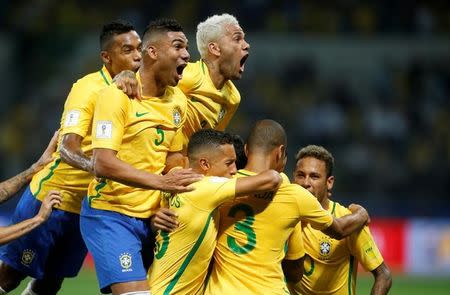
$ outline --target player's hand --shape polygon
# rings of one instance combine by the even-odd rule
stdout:
[[[59,131],[55,131],[54,134],[47,147],[39,159],[32,165],[32,169],[36,172],[40,171],[42,169],[55,158],[52,157],[52,155],[56,150],[58,138]]]
[[[172,169],[171,171],[161,177],[160,190],[172,193],[177,193],[188,192],[194,190],[194,188],[189,186],[189,185],[202,179],[203,175],[193,172],[192,169]]]
[[[363,207],[357,204],[351,204],[348,208],[351,212],[356,214],[360,214],[363,219],[366,220],[366,224],[367,226],[370,222],[370,217],[366,209]]]
[[[42,221],[42,222],[48,219],[52,211],[52,208],[57,205],[60,206],[62,201],[59,190],[57,191],[51,190],[44,199],[42,203],[39,211],[37,215]]]
[[[179,223],[177,220],[177,214],[173,211],[167,208],[160,208],[151,218],[151,227],[154,232],[161,230],[168,232],[172,232],[174,230],[178,227]]]
[[[117,88],[121,90],[127,95],[131,98],[135,98],[139,100],[141,100],[142,99],[140,86],[134,72],[129,70],[126,70],[119,73],[119,74],[114,77],[113,82],[117,87]]]

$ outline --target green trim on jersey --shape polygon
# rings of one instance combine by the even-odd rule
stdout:
[[[41,179],[39,183],[37,192],[33,194],[36,198],[38,196],[42,188],[42,186],[43,182],[51,178],[54,173],[54,171],[58,166],[61,161],[61,159],[59,158],[57,159],[56,159],[54,164],[49,168],[50,170],[50,171],[46,176]]]
[[[349,267],[348,280],[348,295],[351,295],[352,293],[352,279],[353,267],[354,257],[352,256],[350,256],[349,263],[350,263]]]
[[[245,176],[252,176],[249,174],[247,174],[240,171],[237,171],[237,173]]]
[[[335,215],[336,203],[337,202],[333,202],[333,207],[331,213],[333,215]]]
[[[103,71],[103,69],[102,69],[99,71],[105,82],[109,87],[110,83],[106,77],[106,76]]]
[[[210,213],[208,217],[208,219],[200,235],[196,242],[188,254],[186,258],[172,280],[170,282],[168,286],[164,291],[163,295],[169,295],[182,275],[186,269],[191,260],[198,250],[205,236],[214,212],[216,211],[216,209]]]
[[[92,200],[100,197],[100,195],[101,195],[99,191],[106,185],[106,181],[99,183],[95,188],[95,189],[97,193],[95,196],[88,196],[88,202],[89,206],[91,206]]]

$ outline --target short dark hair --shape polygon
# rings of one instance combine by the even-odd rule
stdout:
[[[249,153],[252,153],[258,151],[265,153],[269,152],[278,147],[282,145],[287,146],[287,139],[285,131],[283,127],[277,122],[273,120],[267,119],[263,120],[257,121],[251,130],[246,142]]]
[[[244,145],[245,145],[243,140],[239,135],[235,134],[231,134],[236,155],[236,166],[238,170],[241,169],[245,168],[245,167],[247,163],[247,157],[245,153]]]
[[[163,18],[162,19],[158,19],[153,21],[149,23],[144,32],[143,36],[143,40],[146,41],[149,37],[155,33],[176,32],[183,32],[183,28],[175,19],[171,19]]]
[[[110,42],[114,36],[132,31],[136,31],[135,30],[134,26],[130,23],[126,21],[122,20],[116,20],[106,24],[102,27],[102,30],[100,36],[100,49],[103,50],[107,50],[110,44]]]
[[[327,176],[328,177],[333,175],[334,163],[334,158],[331,153],[322,146],[313,145],[309,145],[299,150],[296,156],[296,163],[301,159],[305,158],[310,157],[323,161],[325,163]]]
[[[222,145],[227,144],[233,145],[233,139],[231,134],[216,130],[210,129],[201,129],[193,134],[190,139],[187,148],[187,152],[189,159],[199,150],[205,148],[213,150],[217,148]]]

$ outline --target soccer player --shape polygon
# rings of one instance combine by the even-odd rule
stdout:
[[[241,97],[239,92],[231,80],[237,80],[241,78],[244,71],[244,66],[249,54],[250,45],[245,40],[245,34],[234,16],[227,14],[222,14],[209,17],[198,25],[196,36],[198,50],[201,56],[200,60],[194,63],[189,63],[183,72],[183,77],[178,85],[188,98],[186,121],[183,126],[184,142],[184,147],[186,147],[190,137],[195,132],[203,128],[209,128],[223,131],[229,123],[239,105]],[[125,91],[133,85],[135,74],[129,71],[118,74],[117,80],[120,84],[120,88]]]
[[[184,186],[201,179],[199,175],[188,170],[179,169],[164,176],[159,175],[164,169],[167,152],[179,152],[182,148],[182,138],[181,127],[185,119],[186,105],[186,97],[176,86],[190,57],[187,48],[187,40],[180,25],[175,21],[162,19],[150,23],[143,36],[142,64],[137,75],[142,87],[142,100],[132,100],[115,86],[109,86],[101,91],[97,100],[92,128],[92,138],[94,169],[97,178],[89,184],[88,197],[83,200],[80,223],[81,231],[86,244],[94,259],[101,292],[144,294],[149,294],[149,287],[146,279],[148,266],[152,259],[153,237],[148,220],[160,206],[160,190],[172,192],[187,192],[194,188]],[[181,176],[182,180],[177,186],[173,182],[173,174]]]
[[[300,186],[284,181],[276,192],[253,194],[223,204],[220,208],[220,220],[218,237],[211,274],[204,294],[273,294],[289,294],[284,279],[281,262],[285,255],[285,244],[296,225],[300,221],[308,222],[314,227],[338,238],[342,238],[361,228],[368,220],[367,212],[361,206],[353,205],[354,213],[341,218],[335,218],[328,212],[321,207],[319,202],[305,189]],[[273,120],[263,120],[256,123],[251,131],[246,143],[248,161],[245,169],[238,171],[237,177],[248,177],[269,169],[273,169],[280,172],[284,169],[286,161],[286,135],[282,126]],[[296,258],[301,259],[302,252]]]
[[[0,246],[26,234],[47,220],[51,212],[54,205],[60,205],[61,201],[60,194],[56,191],[51,191],[44,199],[39,210],[35,216],[12,225],[4,227],[0,227]],[[55,132],[49,144],[44,152],[37,162],[34,163],[30,168],[15,176],[7,180],[0,183],[0,204],[8,200],[21,189],[24,185],[28,183],[34,174],[44,168],[46,164],[52,161],[52,155],[56,148],[58,132]],[[0,289],[0,293],[5,290]]]
[[[277,189],[282,179],[278,172],[271,170],[267,170],[255,176],[243,178],[231,178],[236,172],[236,157],[233,145],[233,136],[223,132],[210,129],[204,129],[193,134],[188,145],[188,155],[190,167],[195,171],[206,176],[203,180],[193,184],[197,189],[193,192],[166,195],[165,200],[178,217],[179,227],[171,233],[160,231],[157,237],[157,249],[154,262],[149,272],[150,278],[150,288],[152,294],[203,294],[204,282],[216,242],[217,230],[216,226],[219,220],[217,207],[223,203],[234,198],[251,193],[260,193]]]
[[[336,240],[315,229],[309,223],[300,227],[302,233],[305,250],[307,254],[305,261],[305,267],[303,277],[299,283],[289,286],[292,294],[355,294],[358,261],[365,269],[372,272],[375,279],[371,294],[387,294],[391,286],[392,280],[389,269],[386,265],[367,226],[342,240]],[[334,184],[333,168],[334,164],[334,159],[331,153],[321,146],[310,145],[300,149],[296,157],[296,166],[294,172],[294,181],[312,193],[326,210],[336,217],[344,216],[350,213],[349,209],[328,198]],[[287,252],[289,256],[290,248]]]
[[[54,210],[46,223],[28,235],[9,244],[1,250],[0,257],[3,262],[0,268],[0,287],[7,291],[14,290],[27,275],[36,278],[28,286],[24,294],[56,294],[60,288],[64,278],[76,276],[81,267],[87,251],[79,229],[79,215],[82,198],[86,196],[88,185],[92,179],[91,142],[91,128],[96,95],[97,91],[109,85],[116,74],[127,69],[136,71],[140,65],[141,57],[141,41],[133,26],[128,23],[120,21],[107,24],[103,27],[100,37],[101,57],[104,65],[99,71],[86,75],[74,84],[67,98],[61,120],[60,145],[54,156],[54,160],[32,178],[29,188],[25,191],[16,209],[15,215],[18,221],[29,218],[35,214],[45,196],[52,190],[61,191],[62,205]]]
[[[209,128],[219,130],[225,130],[239,105],[241,98],[239,92],[231,80],[236,80],[241,78],[244,71],[245,62],[249,55],[250,46],[245,40],[245,33],[234,16],[226,14],[212,16],[198,24],[196,36],[197,46],[201,59],[194,63],[189,63],[183,73],[183,77],[178,86],[188,97],[187,117],[183,129],[186,145],[192,133],[203,128]]]

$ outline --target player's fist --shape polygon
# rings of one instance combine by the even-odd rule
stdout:
[[[51,213],[54,206],[60,206],[62,201],[59,190],[57,191],[51,190],[53,191],[49,191],[49,192],[42,202],[40,209],[37,215],[41,220],[42,218],[42,222],[47,220],[49,217]]]

